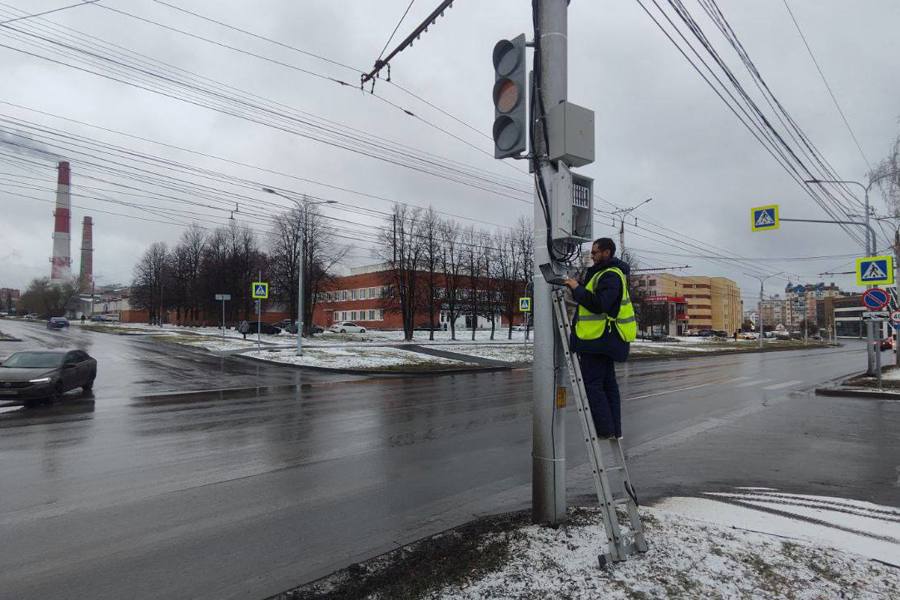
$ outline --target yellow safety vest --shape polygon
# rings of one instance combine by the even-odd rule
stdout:
[[[610,327],[614,324],[622,340],[629,343],[636,339],[637,329],[634,308],[629,295],[626,276],[620,269],[613,267],[602,270],[594,275],[584,288],[593,293],[595,287],[600,278],[607,272],[614,272],[620,277],[622,284],[622,296],[618,315],[614,317],[604,314],[594,314],[579,303],[575,330],[576,337],[582,340],[595,340],[600,338],[607,332],[607,323]]]

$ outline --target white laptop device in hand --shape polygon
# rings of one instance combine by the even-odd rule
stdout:
[[[548,284],[561,286],[566,284],[566,278],[557,274],[550,263],[544,263],[539,266],[544,279]]]

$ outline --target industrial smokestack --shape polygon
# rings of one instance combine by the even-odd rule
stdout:
[[[92,292],[93,280],[92,257],[93,253],[92,234],[92,217],[86,216],[83,221],[83,227],[81,253],[80,272],[79,280],[82,292]]]
[[[70,191],[70,171],[68,162],[63,161],[58,163],[58,182],[56,204],[56,208],[54,212],[55,222],[53,237],[53,255],[51,259],[51,282],[61,283],[71,278],[70,235],[71,210]]]

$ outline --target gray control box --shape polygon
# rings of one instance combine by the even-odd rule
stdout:
[[[554,195],[551,205],[552,230],[551,239],[577,243],[592,241],[593,237],[593,179],[573,173],[562,163],[555,175],[555,179],[553,187]]]
[[[579,167],[593,162],[595,158],[594,129],[594,112],[586,108],[567,102],[563,102],[550,108],[546,116],[549,138],[549,160],[559,160],[572,167]]]

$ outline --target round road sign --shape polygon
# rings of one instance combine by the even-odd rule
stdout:
[[[891,313],[891,321],[895,324],[900,324],[900,311],[895,311]]]
[[[864,306],[869,310],[875,311],[883,309],[889,303],[890,297],[886,290],[879,288],[873,288],[868,290],[864,293],[862,298]]]

